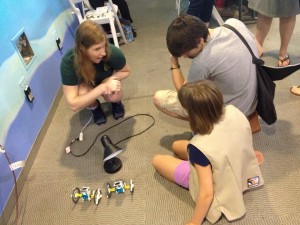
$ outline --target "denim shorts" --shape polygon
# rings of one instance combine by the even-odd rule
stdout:
[[[189,187],[189,182],[190,168],[189,161],[184,161],[178,165],[175,170],[174,177],[175,183],[183,187],[188,189]]]

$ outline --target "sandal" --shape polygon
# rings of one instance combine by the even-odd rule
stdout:
[[[288,53],[284,59],[280,59],[282,58],[278,57],[278,66],[281,67],[287,66],[290,65],[290,59]],[[282,65],[286,62],[288,62],[288,64],[286,65]]]
[[[263,51],[259,57],[260,58],[262,58],[264,56],[264,52]]]
[[[290,92],[295,95],[298,96],[300,96],[300,86],[293,86],[290,88]],[[294,91],[293,89],[299,89],[299,92]]]

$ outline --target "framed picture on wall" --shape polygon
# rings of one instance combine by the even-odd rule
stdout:
[[[21,60],[27,70],[28,70],[35,58],[36,57],[32,49],[29,41],[24,30],[24,28],[22,28],[18,33],[12,40],[12,41]]]

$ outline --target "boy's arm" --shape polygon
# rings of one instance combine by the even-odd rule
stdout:
[[[184,85],[185,81],[185,79],[180,68],[179,62],[177,57],[171,56],[171,72],[173,83],[177,91]]]

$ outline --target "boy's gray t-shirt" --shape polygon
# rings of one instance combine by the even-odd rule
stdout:
[[[237,35],[232,31],[224,27],[219,27],[214,29],[206,44],[206,45],[201,53],[193,59],[187,78],[187,82],[191,82],[199,80],[211,80],[219,87],[223,95],[225,105],[232,104],[242,111],[247,117],[256,110],[257,100],[257,87],[256,68],[252,61],[252,57],[249,51]],[[230,25],[237,29],[244,37],[250,46],[254,54],[258,57],[258,51],[256,45],[254,36],[241,21],[234,19],[228,19],[225,23]]]

